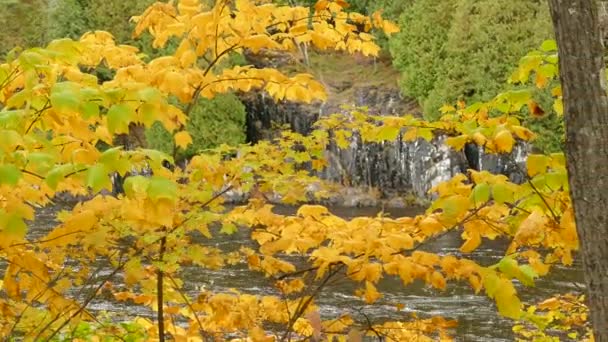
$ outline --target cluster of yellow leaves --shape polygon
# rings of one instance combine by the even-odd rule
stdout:
[[[377,55],[379,50],[368,31],[375,27],[381,28],[388,34],[398,31],[395,25],[375,15],[374,19],[355,13],[345,12],[339,2],[320,1],[312,14],[307,7],[268,4],[258,5],[248,0],[239,0],[233,4],[227,0],[216,1],[211,9],[206,9],[197,0],[182,0],[175,3],[157,3],[148,8],[142,15],[134,18],[137,23],[135,31],[136,37],[148,30],[154,38],[154,47],[163,47],[171,37],[180,42],[174,55],[158,58],[145,65],[136,65],[119,72],[115,80],[119,84],[127,84],[132,81],[143,82],[153,85],[165,92],[176,96],[183,102],[188,102],[199,96],[210,98],[216,94],[232,90],[248,91],[253,88],[262,88],[277,100],[291,100],[309,102],[327,98],[323,86],[306,73],[289,77],[274,69],[257,69],[249,67],[238,67],[217,71],[215,67],[231,54],[248,50],[254,53],[268,49],[273,50],[294,51],[299,44],[311,44],[320,49],[335,49]]]
[[[328,192],[306,167],[321,171],[326,164],[323,155],[331,129],[338,147],[346,149],[357,132],[363,141],[431,139],[439,133],[448,133],[447,144],[458,150],[471,141],[495,153],[511,151],[517,139],[530,140],[534,135],[509,113],[520,110],[530,99],[529,92],[504,92],[488,103],[442,108],[445,114],[439,122],[428,122],[412,117],[371,116],[362,109],[323,118],[309,137],[287,132],[278,139],[253,146],[225,147],[194,157],[185,170],[170,171],[161,166],[172,158],[158,151],[140,149],[128,152],[113,146],[115,134],[128,133],[133,124],[148,126],[158,121],[175,134],[176,145],[185,148],[193,139],[182,130],[188,115],[166,99],[173,95],[183,103],[229,91],[247,91],[259,87],[278,100],[312,101],[325,98],[324,88],[309,75],[287,76],[273,69],[258,69],[248,66],[223,69],[218,65],[231,54],[269,49],[291,51],[301,44],[373,55],[379,51],[369,32],[376,27],[390,34],[398,29],[376,13],[370,17],[344,11],[345,1],[319,0],[313,9],[256,3],[246,0],[218,1],[208,10],[197,0],[182,0],[175,3],[155,3],[137,19],[136,36],[148,30],[159,48],[172,38],[179,42],[175,54],[145,62],[134,47],[117,45],[107,32],[86,33],[79,41],[59,40],[42,49],[27,50],[0,65],[0,257],[8,263],[0,289],[0,337],[20,333],[26,338],[50,338],[71,323],[92,318],[85,308],[105,288],[117,298],[158,309],[156,276],[162,271],[166,318],[188,319],[187,329],[166,320],[167,331],[177,338],[200,340],[200,331],[220,339],[232,334],[258,342],[275,339],[263,329],[265,323],[279,324],[301,336],[332,336],[340,340],[356,340],[364,335],[381,334],[400,340],[447,339],[447,331],[454,323],[438,318],[364,326],[347,316],[321,321],[313,301],[328,280],[343,276],[361,285],[355,292],[368,305],[383,298],[377,286],[383,277],[399,277],[406,286],[418,279],[437,289],[445,289],[450,281],[464,281],[495,300],[500,314],[517,319],[525,315],[513,285],[513,278],[529,286],[555,262],[569,264],[578,245],[562,155],[529,156],[527,183],[513,185],[504,177],[478,171],[456,177],[433,188],[438,197],[424,215],[391,219],[383,216],[345,220],[332,214],[323,206],[301,206],[296,215],[278,215],[265,202],[270,194],[287,203],[317,200]],[[215,270],[240,261],[272,278],[282,297],[206,292],[189,299],[179,275],[183,265]],[[58,216],[59,224],[41,238],[27,238],[27,222],[34,219],[34,208],[49,204],[55,193],[88,194],[111,188],[111,173],[122,175],[142,168],[151,168],[153,177],[133,176],[124,181],[125,194],[117,197],[97,196]],[[462,253],[471,253],[486,239],[510,238],[509,255],[495,265],[483,266],[465,258],[418,251],[425,242],[462,227]],[[243,225],[251,228],[251,237],[260,247],[232,252],[193,243],[196,233],[211,241],[219,233],[233,234]],[[227,212],[222,196],[230,191],[252,194],[250,204]],[[553,74],[534,58],[518,78],[519,82],[532,71],[548,79]],[[102,82],[86,71],[102,65],[116,74],[111,81]],[[113,268],[108,277],[97,274],[92,265],[101,259]],[[94,288],[90,295],[76,298],[68,292],[73,287]],[[157,336],[154,323],[137,319],[152,340]],[[322,188],[310,197],[311,184]],[[102,152],[98,147],[103,143],[111,146]],[[489,113],[496,110],[505,114],[493,117]],[[547,83],[537,77],[537,87]],[[111,285],[118,278],[124,285]]]
[[[456,150],[462,150],[466,143],[474,143],[484,148],[485,151],[492,153],[510,153],[518,140],[528,141],[534,138],[534,134],[529,129],[522,127],[520,122],[516,117],[506,114],[494,117],[490,117],[487,113],[493,109],[493,103],[479,103],[468,107],[461,106],[457,109],[452,106],[445,106],[442,110],[444,115],[439,121],[431,122],[410,115],[400,116],[370,115],[365,108],[353,108],[346,113],[336,114],[321,119],[317,124],[318,129],[331,130],[334,136],[334,140],[338,147],[344,149],[349,147],[354,136],[354,132],[358,133],[358,137],[364,142],[378,143],[385,141],[413,141],[420,138],[429,141],[442,134],[449,135],[445,143]]]
[[[530,305],[525,311],[520,324],[514,326],[513,329],[517,336],[517,341],[532,341],[536,342],[553,341],[563,341],[567,338],[568,340],[590,342],[594,341],[593,334],[588,319],[588,308],[585,304],[584,295],[579,296],[572,294],[563,294],[547,299],[535,305]]]
[[[169,104],[166,96],[175,96],[183,103],[229,91],[262,88],[277,100],[311,101],[325,98],[324,88],[309,75],[301,74],[290,77],[272,69],[258,69],[248,66],[222,70],[220,62],[230,54],[266,49],[291,50],[298,44],[311,43],[322,49],[335,48],[372,54],[378,51],[370,36],[356,25],[362,24],[368,32],[373,26],[394,32],[396,27],[376,16],[372,19],[343,11],[332,3],[318,5],[312,17],[312,27],[301,25],[311,17],[307,8],[269,5],[259,6],[245,0],[233,5],[221,0],[208,12],[196,1],[181,1],[176,4],[155,4],[138,19],[137,35],[142,29],[150,30],[158,47],[173,35],[183,39],[174,55],[157,58],[148,62],[134,47],[116,44],[112,36],[105,32],[86,33],[78,42],[66,39],[51,42],[47,47],[27,50],[13,55],[0,66],[0,256],[9,263],[1,289],[8,294],[0,303],[2,313],[0,336],[20,333],[29,338],[51,338],[73,320],[90,318],[85,307],[97,294],[75,300],[68,293],[72,287],[109,285],[115,273],[121,272],[124,283],[138,290],[130,291],[108,286],[117,298],[155,307],[154,275],[161,269],[165,274],[166,299],[186,306],[177,273],[183,263],[215,269],[240,261],[242,254],[190,244],[191,233],[196,231],[211,240],[212,225],[225,221],[221,231],[230,235],[237,229],[229,220],[224,220],[223,195],[228,191],[280,195],[283,201],[289,203],[305,200],[311,184],[320,182],[301,167],[308,162],[319,171],[324,165],[322,152],[328,138],[323,131],[309,137],[287,133],[277,141],[239,148],[225,147],[193,159],[187,170],[171,172],[161,166],[164,161],[172,162],[171,157],[157,151],[142,149],[126,151],[114,146],[114,134],[128,133],[133,125],[149,126],[158,121],[175,134],[176,145],[185,148],[193,139],[182,129],[188,116],[177,106]],[[58,216],[60,223],[44,236],[33,239],[27,237],[27,220],[34,220],[34,208],[49,204],[55,194],[65,191],[78,195],[88,195],[112,188],[110,174],[124,175],[143,168],[151,169],[154,177],[132,176],[125,183],[125,195],[118,198],[97,196]],[[109,276],[98,278],[90,264],[103,259],[115,269]],[[110,81],[101,81],[90,72],[99,67],[107,68],[115,75]],[[211,332],[223,319],[215,305],[204,308],[215,315],[207,324]],[[167,309],[168,313],[178,312],[184,308],[174,304]],[[285,291],[302,286],[290,281]],[[101,152],[98,147],[105,144],[111,147]],[[259,336],[259,328],[251,330]]]
[[[489,296],[496,299],[500,312],[506,316],[517,318],[520,313],[520,305],[511,282],[508,278],[491,268],[485,268],[470,260],[418,251],[417,247],[430,238],[454,228],[459,225],[445,226],[441,224],[443,214],[430,214],[409,218],[390,219],[385,217],[369,218],[356,218],[349,221],[333,215],[323,206],[301,206],[296,216],[283,216],[272,212],[272,206],[254,204],[231,211],[230,218],[243,225],[257,227],[252,233],[252,237],[260,245],[258,254],[249,250],[247,259],[251,269],[263,271],[266,275],[281,279],[290,275],[303,273],[319,281],[340,275],[364,285],[356,293],[368,304],[374,303],[382,297],[376,286],[384,276],[398,276],[406,287],[418,278],[436,289],[445,289],[449,280],[462,280],[470,283],[476,293],[483,288]],[[288,255],[291,261],[294,255],[309,259],[301,271],[294,262],[282,259],[281,255]],[[302,291],[303,286],[290,287],[290,293]],[[278,285],[283,290],[287,284],[282,280]]]

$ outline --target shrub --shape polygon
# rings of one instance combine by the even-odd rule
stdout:
[[[543,41],[551,36],[551,25],[547,5],[544,1],[518,0],[416,0],[409,9],[401,14],[399,22],[402,30],[391,39],[391,51],[394,57],[394,64],[402,73],[402,89],[405,94],[417,98],[422,105],[426,118],[437,118],[439,114],[438,110],[444,103],[452,103],[461,97],[465,102],[485,101],[503,89],[505,79],[520,57]]]
[[[190,114],[186,129],[192,137],[193,143],[185,150],[178,150],[177,160],[184,160],[203,150],[216,147],[222,144],[234,145],[245,142],[246,136],[245,131],[246,117],[245,108],[237,96],[233,94],[223,94],[211,99],[199,99]],[[146,132],[146,139],[149,147],[168,153],[173,155],[174,143],[172,135],[159,122]]]
[[[424,102],[433,88],[437,80],[442,61],[445,56],[444,50],[455,4],[454,0],[416,0],[409,9],[401,14],[398,22],[402,30],[390,39],[390,47],[395,67],[401,72],[401,86],[404,93],[415,98],[420,102]]]
[[[49,35],[53,38],[59,38],[64,37],[77,38],[87,31],[96,30],[102,30],[110,32],[115,36],[116,40],[122,43],[133,44],[132,33],[134,25],[130,20],[132,16],[141,14],[154,0],[148,0],[131,1],[109,0],[101,1],[97,0],[57,0],[54,6],[50,8]],[[139,47],[141,43],[135,45]]]
[[[39,46],[47,41],[45,30],[40,28],[46,26],[46,1],[40,0],[23,1],[19,0],[0,0],[0,24],[2,28],[0,31],[0,56],[4,55],[11,49],[17,46],[24,48],[28,48],[34,46]]]

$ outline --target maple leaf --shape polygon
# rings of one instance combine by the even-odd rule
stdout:
[[[189,133],[186,131],[179,131],[181,132],[176,133],[174,137],[176,146],[180,147],[180,148],[184,149],[191,144],[193,140]]]

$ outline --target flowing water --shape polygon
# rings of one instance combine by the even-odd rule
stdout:
[[[420,318],[436,315],[457,320],[459,324],[454,334],[459,341],[513,341],[513,335],[511,331],[512,321],[499,317],[493,302],[481,293],[477,295],[465,284],[449,282],[446,291],[433,290],[422,283],[417,283],[404,287],[399,279],[384,279],[379,283],[379,289],[385,296],[372,306],[364,306],[358,298],[353,295],[354,285],[344,280],[329,285],[317,301],[322,316],[334,316],[345,313],[350,313],[356,317],[368,316],[380,320],[409,319],[412,313],[417,313]],[[262,275],[253,273],[242,266],[237,266],[215,271],[185,268],[182,275],[187,293],[195,296],[203,286],[218,292],[234,288],[246,293],[263,295],[276,293]],[[583,275],[579,264],[575,261],[574,267],[568,268],[559,267],[553,268],[550,276],[538,280],[535,288],[518,287],[519,294],[523,301],[535,302],[559,293],[581,290]],[[152,312],[145,308],[121,302],[115,302],[106,297],[92,302],[88,308],[94,311],[108,311],[118,317],[127,319],[136,315],[153,316]],[[469,257],[484,265],[494,264],[503,256],[507,245],[504,241],[490,241],[478,249]],[[38,211],[36,221],[30,228],[30,236],[34,238],[44,235],[54,224],[54,217],[58,210],[70,207],[48,207]],[[458,234],[450,234],[436,240],[425,246],[424,250],[444,254],[458,254],[458,249],[462,242]],[[217,246],[227,250],[234,250],[251,243],[247,238],[246,232],[217,238]],[[377,208],[329,208],[333,213],[345,218],[374,215],[381,209]],[[420,208],[386,210],[393,217],[414,215],[420,212]],[[277,207],[277,212],[286,213],[293,213],[295,208]],[[98,275],[102,277],[110,272],[109,268]],[[396,308],[396,304],[405,305],[401,311]],[[5,266],[0,263],[0,276]]]

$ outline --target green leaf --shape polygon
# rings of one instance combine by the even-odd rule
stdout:
[[[0,126],[7,128],[11,128],[15,129],[20,124],[21,120],[24,115],[25,111],[20,109],[21,110],[15,110],[1,111],[0,114]]]
[[[48,153],[40,152],[33,152],[28,155],[28,165],[32,166],[35,172],[40,173],[45,173],[49,171],[55,165],[56,157]]]
[[[16,93],[9,98],[6,102],[6,108],[20,108],[30,101],[31,101],[32,95],[32,91],[30,90],[23,90]]]
[[[400,132],[400,128],[396,127],[386,126],[386,125],[381,127],[376,137],[376,140],[381,141],[393,141],[396,139]]]
[[[544,191],[547,185],[547,179],[546,174],[541,174],[543,175],[538,175],[532,178],[531,183],[536,189],[540,191]]]
[[[70,61],[76,62],[80,56],[79,49],[80,43],[69,39],[65,38],[63,39],[59,39],[51,41],[47,46],[47,50],[59,53],[62,57]]]
[[[21,170],[14,165],[10,164],[5,165],[0,165],[0,185],[7,184],[12,186],[16,185],[21,177]]]
[[[227,235],[231,235],[238,231],[238,229],[234,223],[230,222],[224,222],[220,231],[220,233],[226,234]]]
[[[135,176],[127,177],[124,183],[124,188],[126,196],[130,198],[134,198],[139,194],[143,194],[147,193],[148,188],[150,184],[150,179],[140,175]]]
[[[108,128],[109,132],[114,134],[129,133],[129,123],[134,120],[135,114],[134,109],[129,106],[125,104],[115,104],[108,110],[107,117]]]
[[[515,277],[519,273],[519,269],[518,262],[514,259],[508,256],[507,256],[503,258],[502,258],[498,264],[498,268],[501,272],[505,274],[511,278]]]
[[[548,173],[545,175],[546,181],[546,183],[549,188],[553,190],[558,190],[562,188],[562,186],[565,190],[567,184],[568,184],[567,174],[565,170],[559,170],[557,171]]]
[[[22,218],[15,214],[9,215],[4,227],[3,232],[11,236],[11,238],[20,240],[24,238],[27,232],[27,226]]]
[[[429,128],[420,128],[417,133],[419,137],[429,142],[434,138],[433,131],[433,129]]]
[[[169,155],[161,151],[150,149],[140,149],[139,152],[143,153],[150,160],[148,160],[150,167],[154,170],[162,167],[162,161],[166,160],[174,165],[174,159]]]
[[[149,198],[153,201],[157,201],[161,199],[168,199],[174,202],[177,198],[177,184],[171,180],[161,177],[157,176],[153,176],[150,181],[147,191]]]
[[[7,152],[11,152],[18,146],[23,146],[23,138],[16,131],[12,130],[0,130],[0,148]]]
[[[514,192],[505,184],[499,183],[492,185],[492,194],[494,201],[500,204],[505,203],[512,203],[514,200]]]
[[[108,170],[107,169],[104,164],[97,164],[88,169],[86,177],[86,185],[91,188],[95,194],[103,189],[111,189],[112,186]]]
[[[541,45],[541,50],[545,52],[557,51],[557,44],[555,40],[545,40]]]
[[[73,168],[73,166],[71,165],[58,165],[50,170],[47,174],[45,178],[45,181],[50,188],[54,190],[56,190],[57,187],[60,181],[64,178],[68,171],[68,170]]]
[[[118,146],[107,150],[102,153],[99,159],[99,162],[105,165],[108,171],[112,172],[116,171],[121,175],[125,175],[129,171],[131,167],[131,163],[128,158],[124,158],[121,153],[122,147]]]
[[[98,104],[94,102],[87,102],[82,105],[82,114],[83,118],[87,119],[93,117],[99,116],[100,112],[100,109]]]
[[[18,59],[22,67],[26,70],[31,69],[37,66],[39,66],[45,63],[45,59],[43,55],[35,51],[31,50],[27,50],[19,55]]]
[[[552,78],[556,76],[557,74],[557,69],[555,65],[551,64],[544,64],[538,69],[538,73],[543,76],[548,78]]]
[[[488,297],[493,298],[495,293],[497,290],[499,285],[500,279],[496,273],[497,272],[495,272],[491,270],[483,270],[482,273],[482,283]]]
[[[77,85],[71,82],[63,82],[55,84],[51,91],[50,100],[51,104],[56,111],[61,112],[75,112],[79,111],[80,107],[81,97]]]
[[[158,89],[151,87],[146,87],[148,88],[139,89],[138,94],[141,100],[145,102],[157,102],[161,100],[162,96],[162,95]]]
[[[490,196],[490,187],[487,183],[483,183],[475,186],[470,196],[470,201],[477,206],[483,205],[484,204],[489,200]]]
[[[150,127],[157,119],[160,115],[160,111],[159,107],[149,103],[143,103],[138,109],[138,111],[140,118],[146,127]]]
[[[519,277],[516,278],[521,281],[523,285],[529,286],[533,286],[535,285],[534,280],[534,278],[538,277],[538,275],[534,269],[529,265],[523,265],[519,267],[520,271]]]

